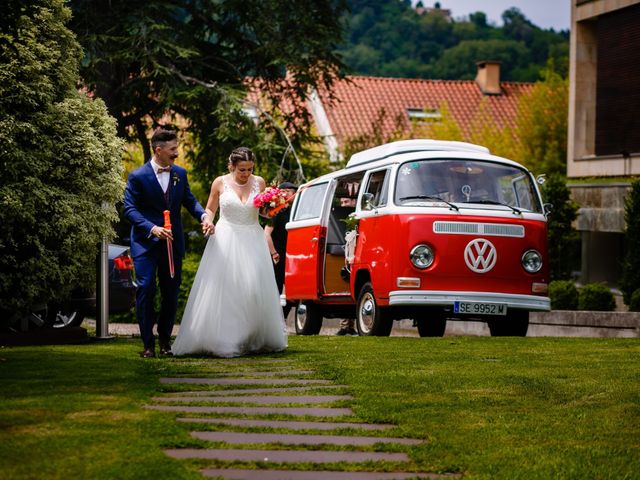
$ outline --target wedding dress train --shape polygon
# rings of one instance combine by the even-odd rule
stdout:
[[[271,259],[263,230],[258,222],[258,210],[253,205],[253,199],[258,192],[258,181],[252,177],[253,184],[250,196],[244,203],[223,177],[223,191],[220,195],[220,219],[216,226],[215,234],[208,239],[188,300],[177,337],[172,348],[174,354],[210,354],[222,357],[232,357],[252,353],[279,351],[288,347],[284,320]]]

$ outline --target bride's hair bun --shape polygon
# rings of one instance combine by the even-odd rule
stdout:
[[[232,151],[230,155],[228,160],[229,166],[236,166],[239,162],[244,161],[255,162],[255,158],[253,152],[249,148],[245,147],[238,147]]]

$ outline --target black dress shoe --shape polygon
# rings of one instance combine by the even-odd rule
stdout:
[[[155,353],[153,349],[146,349],[139,355],[143,358],[151,358],[155,357]]]
[[[173,353],[170,346],[161,346],[160,349],[160,355],[165,356],[172,356],[173,354]]]

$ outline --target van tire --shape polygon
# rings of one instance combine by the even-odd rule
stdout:
[[[420,337],[443,337],[446,329],[447,320],[444,312],[431,312],[424,318],[416,319],[417,329]]]
[[[296,333],[298,335],[317,335],[321,329],[323,321],[323,316],[320,308],[311,301],[300,302],[296,305],[294,321]]]
[[[389,336],[393,325],[393,319],[385,309],[378,306],[371,283],[368,282],[363,285],[358,296],[356,307],[356,326],[360,336]]]
[[[493,336],[518,336],[523,337],[527,334],[529,323],[529,312],[522,310],[513,310],[504,317],[493,318],[488,321],[488,326],[492,337]]]

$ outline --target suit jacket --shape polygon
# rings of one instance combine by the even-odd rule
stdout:
[[[173,164],[170,173],[168,205],[151,163],[147,162],[141,167],[130,173],[125,191],[124,202],[124,213],[126,217],[132,224],[131,239],[131,252],[133,257],[144,254],[160,242],[158,238],[149,234],[154,225],[164,226],[163,210],[169,210],[172,226],[174,251],[184,257],[185,246],[183,229],[181,219],[181,207],[183,206],[199,221],[205,212],[203,208],[191,192],[187,178],[187,171],[183,168]]]

